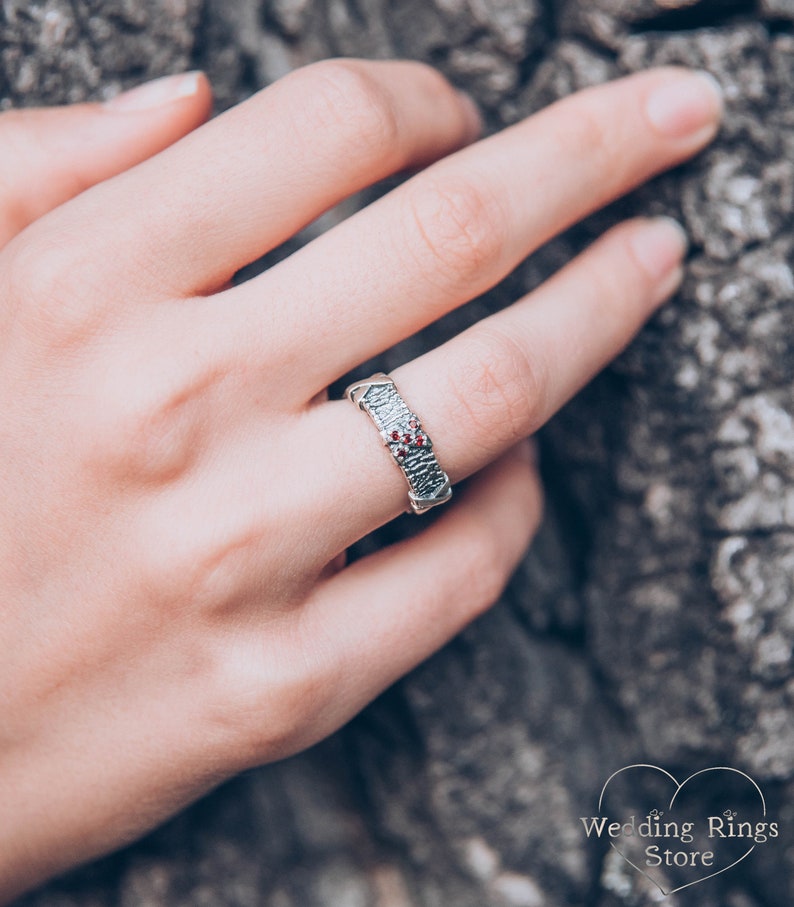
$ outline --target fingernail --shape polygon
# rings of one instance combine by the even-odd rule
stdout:
[[[113,111],[130,112],[147,110],[173,102],[181,98],[192,96],[197,92],[201,73],[199,71],[162,77],[148,82],[120,94],[106,101],[104,106]]]
[[[466,127],[466,137],[467,141],[474,141],[482,134],[484,126],[483,118],[480,109],[472,97],[467,93],[461,90],[457,91],[461,104],[465,119]]]
[[[670,217],[660,217],[645,220],[636,230],[630,240],[633,253],[641,266],[657,285],[674,283],[672,276],[681,270],[681,265],[688,249],[688,237],[680,223]],[[669,291],[676,288],[672,286]]]
[[[667,137],[682,138],[707,129],[714,130],[722,117],[724,105],[724,96],[720,85],[710,73],[702,70],[683,73],[658,87],[649,96],[646,103],[647,116],[656,129]]]

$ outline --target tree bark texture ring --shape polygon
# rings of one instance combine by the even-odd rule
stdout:
[[[372,419],[392,457],[403,473],[408,484],[410,508],[414,513],[419,514],[450,500],[452,492],[449,478],[437,461],[431,440],[424,430],[418,417],[408,406],[397,390],[393,380],[384,373],[377,373],[368,379],[351,384],[346,390],[345,395]]]

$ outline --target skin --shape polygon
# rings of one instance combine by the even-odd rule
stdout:
[[[478,474],[419,535],[344,567],[344,549],[406,508],[406,486],[369,420],[346,401],[327,401],[326,386],[361,363],[493,285],[534,249],[588,212],[700,150],[719,128],[720,100],[704,78],[674,69],[652,71],[583,92],[481,142],[476,111],[438,73],[420,63],[327,61],[299,70],[209,124],[210,88],[200,74],[158,83],[111,105],[11,112],[0,115],[0,299],[0,463],[0,803],[0,899],[6,900],[61,870],[129,842],[235,772],[294,753],[330,733],[495,602],[538,526],[543,498],[532,450],[524,440],[624,346],[680,281],[685,242],[669,223],[639,219],[616,227],[537,291],[392,374],[403,395],[420,415],[453,482]],[[418,171],[398,188],[257,278],[230,289],[233,274],[350,194],[392,172]]]

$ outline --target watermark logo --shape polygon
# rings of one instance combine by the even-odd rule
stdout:
[[[598,815],[580,817],[586,838],[604,840],[633,868],[651,881],[666,896],[725,872],[744,860],[759,846],[765,846],[779,837],[779,824],[768,816],[766,800],[758,784],[744,772],[724,766],[702,769],[679,782],[672,774],[654,765],[638,764],[620,769],[609,777],[602,788],[598,803]]]

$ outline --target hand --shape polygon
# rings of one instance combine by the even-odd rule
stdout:
[[[434,70],[413,62],[324,61],[296,72],[162,151],[207,117],[210,89],[199,75],[155,83],[106,107],[5,113],[0,118],[2,164],[0,390],[4,402],[0,439],[0,804],[0,896],[7,898],[61,869],[130,841],[232,773],[304,748],[337,728],[385,687],[450,638],[496,599],[538,525],[542,500],[537,472],[524,439],[625,345],[680,281],[684,239],[670,222],[638,220],[616,227],[536,292],[392,374],[403,396],[421,417],[453,482],[480,473],[421,534],[344,568],[344,549],[406,508],[407,488],[370,420],[347,401],[328,401],[324,388],[359,364],[495,284],[532,250],[597,207],[702,148],[717,130],[720,100],[709,80],[677,69],[648,72],[578,94],[493,137],[470,145],[479,130],[476,113]],[[428,165],[410,180],[253,280],[229,289],[233,274],[347,196],[394,171]]]

